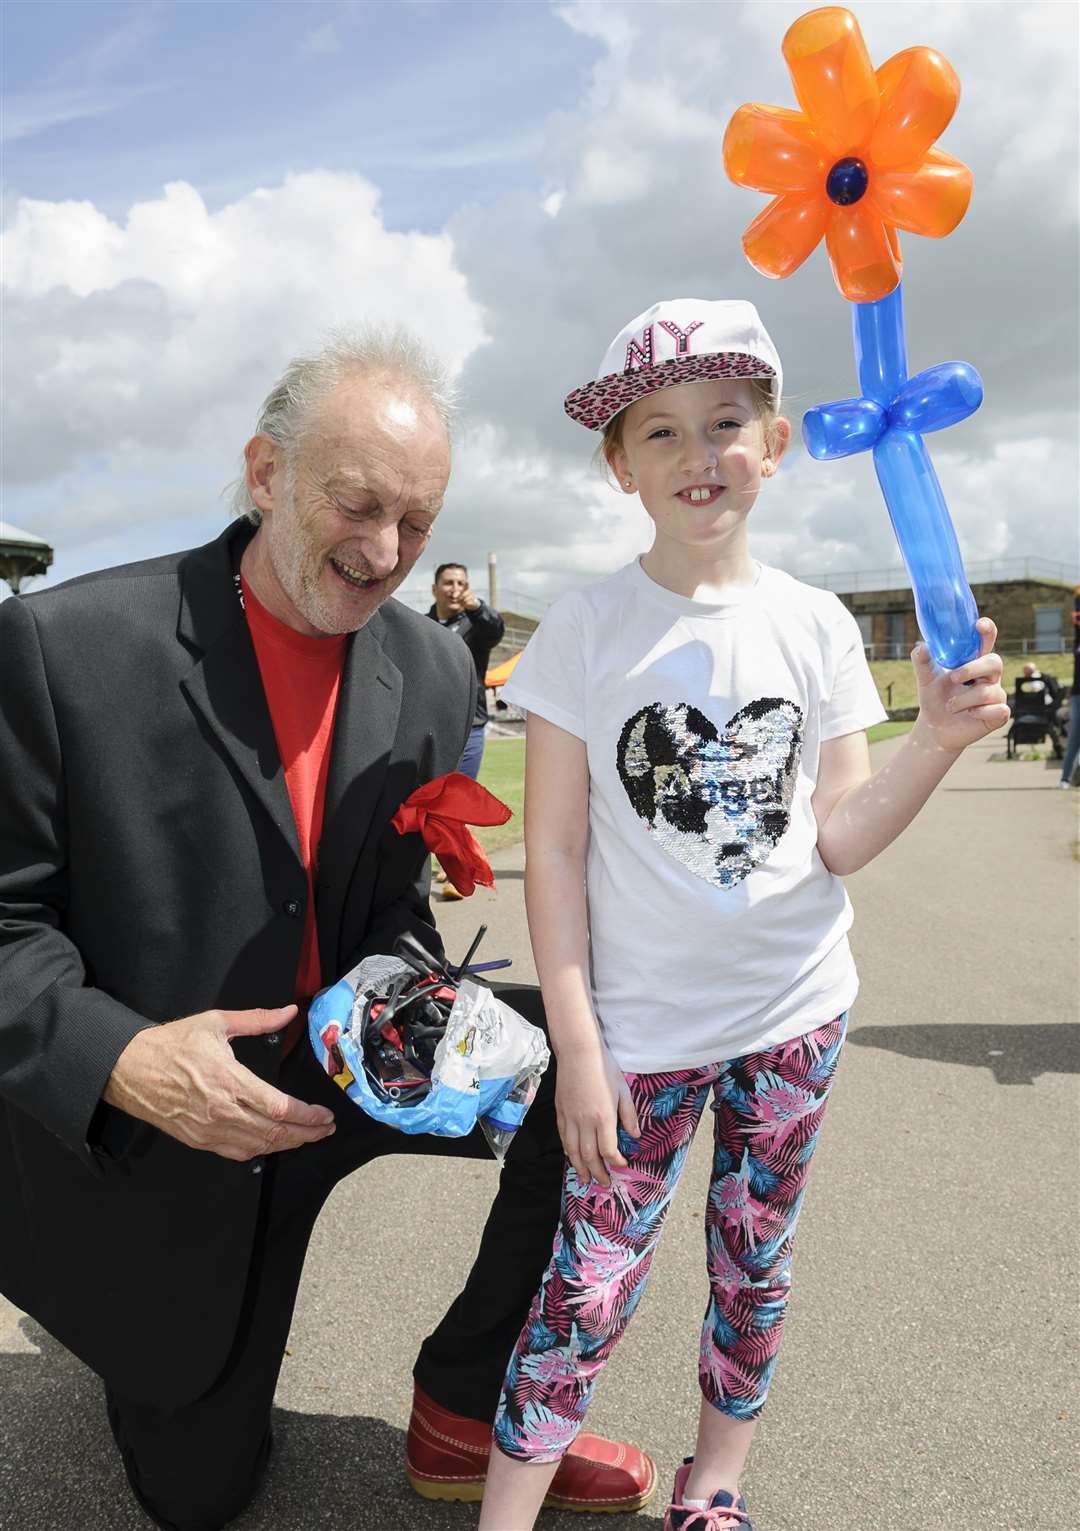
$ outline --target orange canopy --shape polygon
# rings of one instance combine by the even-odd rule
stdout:
[[[507,681],[518,662],[523,651],[520,651],[498,666],[486,672],[485,683],[486,688],[496,688],[502,685]]]

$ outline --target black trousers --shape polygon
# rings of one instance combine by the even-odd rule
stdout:
[[[269,1457],[271,1408],[310,1235],[323,1203],[339,1180],[383,1154],[491,1157],[479,1128],[466,1139],[407,1136],[371,1120],[322,1072],[303,1037],[281,1070],[280,1088],[300,1099],[332,1108],[338,1125],[332,1138],[264,1159],[258,1230],[240,1324],[226,1366],[212,1389],[192,1404],[173,1410],[122,1398],[106,1384],[107,1412],[134,1494],[158,1525],[170,1531],[215,1531],[242,1512],[258,1488]],[[504,1372],[551,1253],[561,1197],[563,1154],[554,1117],[554,1061],[507,1156],[477,1256],[465,1286],[433,1334],[423,1341],[413,1373],[420,1386],[444,1407],[474,1419],[493,1420]],[[499,995],[536,1024],[544,1024],[538,989],[498,985]]]

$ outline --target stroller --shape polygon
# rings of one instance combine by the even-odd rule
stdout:
[[[1058,686],[1050,684],[1047,677],[1017,677],[1012,704],[1012,720],[1007,736],[1007,758],[1014,759],[1017,745],[1039,745],[1049,734],[1054,757],[1060,759],[1064,752],[1056,713],[1058,702]]]

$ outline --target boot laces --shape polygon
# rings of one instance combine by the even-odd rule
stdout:
[[[689,1507],[679,1507],[689,1509],[689,1519],[683,1522],[682,1531],[733,1531],[749,1523],[749,1514],[735,1505],[728,1506],[711,1506],[704,1509]]]

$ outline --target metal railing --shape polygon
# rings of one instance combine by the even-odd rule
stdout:
[[[975,561],[965,564],[965,573],[970,584],[1017,580],[1047,580],[1068,585],[1080,584],[1080,566],[1068,562],[1026,556]],[[795,576],[805,583],[840,593],[912,588],[906,569],[900,565],[882,569],[849,571],[828,571],[821,573],[800,573]]]
[[[500,586],[499,595],[499,609],[512,611],[524,616],[539,620],[551,602],[521,591]]]
[[[1052,654],[1072,652],[1064,637],[1055,641],[1039,640],[1033,637],[1024,639],[1000,640],[995,644],[995,651],[1003,655],[1026,657],[1030,654]],[[864,653],[868,661],[907,660],[914,644],[892,641],[879,643],[864,643]]]
[[[1016,580],[1045,580],[1068,586],[1080,585],[1080,565],[1067,561],[1053,560],[1035,556],[1016,557],[971,561],[964,566],[969,584]],[[792,570],[793,575],[802,582],[838,593],[849,593],[909,589],[912,583],[903,565],[893,565],[885,568],[804,573]],[[498,602],[500,609],[539,620],[551,602],[514,588],[500,587]],[[400,591],[398,598],[417,609],[426,609],[431,599],[427,592]],[[528,630],[522,630],[522,645],[528,635]]]

